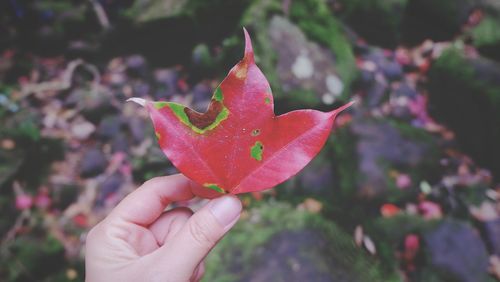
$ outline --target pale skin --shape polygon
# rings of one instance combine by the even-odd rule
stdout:
[[[165,211],[166,207],[172,202],[189,200],[197,195],[213,197],[215,192],[207,192],[207,188],[195,184],[182,175],[176,175],[155,178],[148,181],[121,201],[115,209],[89,232],[86,241],[86,282],[113,281],[199,281],[204,274],[204,259],[210,251],[239,218],[242,207],[238,198],[232,195],[226,195],[212,200],[196,213],[187,208],[176,208]]]

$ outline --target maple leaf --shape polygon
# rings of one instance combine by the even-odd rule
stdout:
[[[221,193],[235,194],[265,190],[279,184],[294,175],[310,162],[323,146],[331,130],[336,116],[354,102],[349,103],[331,112],[323,112],[309,109],[294,111],[275,117],[273,98],[269,83],[254,61],[254,55],[249,35],[244,28],[245,40],[245,51],[244,58],[232,68],[226,77],[216,89],[206,112],[199,113],[183,105],[171,102],[153,102],[138,98],[129,99],[147,108],[154,125],[159,144],[165,154],[181,173],[203,186]]]

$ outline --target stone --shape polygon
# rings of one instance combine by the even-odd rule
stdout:
[[[466,223],[447,219],[443,221],[434,229],[423,234],[424,241],[426,246],[430,265],[439,271],[441,277],[447,281],[457,281],[466,282],[485,281],[488,277],[488,254],[484,245],[477,231]]]
[[[481,0],[442,0],[438,2],[431,0],[408,0],[404,17],[402,24],[402,41],[408,44],[413,45],[419,44],[425,40],[430,39],[434,41],[443,41],[452,40],[460,33],[463,26],[467,21],[471,12],[478,5]]]
[[[208,84],[204,83],[199,83],[193,87],[192,92],[193,99],[192,102],[192,109],[193,109],[199,112],[206,112],[207,109],[212,96],[213,92],[211,88]]]
[[[270,20],[269,29],[269,36],[272,46],[277,51],[277,63],[276,70],[283,90],[288,96],[291,99],[303,101],[305,97],[295,97],[306,91],[310,91],[315,94],[315,98],[308,102],[313,105],[323,101],[327,104],[332,104],[342,93],[344,89],[344,85],[336,73],[334,56],[330,51],[308,40],[300,29],[285,18],[280,16],[275,16]],[[324,100],[325,92],[328,99]]]
[[[284,231],[277,234],[269,240],[269,242],[257,250],[254,258],[255,262],[253,273],[250,277],[242,279],[241,281],[329,281],[364,281],[355,276],[346,269],[334,266],[340,262],[336,262],[332,255],[325,254],[324,250],[327,248],[328,242],[321,233],[311,230],[301,230],[297,231]]]
[[[129,147],[130,147],[129,143],[130,141],[128,135],[123,133],[119,133],[115,135],[114,135],[111,141],[111,148],[113,153],[119,152],[123,152],[125,153],[129,151]]]
[[[130,132],[132,137],[135,144],[138,144],[144,140],[146,132],[146,129],[152,125],[142,118],[136,117],[130,117],[127,123],[129,132]]]
[[[407,82],[403,81],[395,86],[392,90],[390,95],[391,109],[391,115],[397,118],[404,120],[410,121],[413,117],[413,115],[408,105],[413,101],[415,101],[418,95],[417,91]]]
[[[494,254],[500,257],[500,218],[496,218],[498,219],[486,221],[482,223],[482,227],[486,243],[492,254]]]
[[[107,165],[107,160],[104,155],[102,151],[94,147],[88,149],[83,155],[82,159],[80,163],[79,172],[81,177],[87,178],[88,177],[92,177],[101,174],[105,169]]]
[[[297,210],[284,203],[275,201],[270,203],[263,203],[257,208],[251,208],[232,230],[215,248],[207,258],[205,280],[210,281],[357,281],[395,281],[396,275],[390,271],[382,273],[364,251],[356,247],[351,237],[330,221],[323,218],[319,215]]]
[[[344,101],[349,98],[350,87],[356,77],[357,72],[356,65],[351,43],[344,27],[329,10],[326,1],[317,0],[292,1],[284,7],[282,1],[276,0],[255,0],[251,4],[242,17],[241,25],[247,27],[253,36],[253,43],[256,54],[256,62],[269,80],[276,100],[284,99],[289,105],[278,104],[277,112],[286,111],[306,106],[311,107],[323,105],[331,105],[339,101]]]
[[[358,112],[349,125],[337,131],[333,138],[334,157],[336,158],[334,170],[338,172],[339,190],[347,193],[351,193],[358,197],[370,199],[380,197],[389,196],[394,199],[418,189],[415,185],[423,179],[427,179],[438,172],[439,153],[437,140],[423,129],[415,128],[405,123],[394,120],[381,118],[380,119],[363,117],[363,112]],[[405,189],[399,189],[396,185],[396,179],[390,175],[392,170],[408,174],[412,184]]]
[[[381,1],[373,0],[360,1],[346,0],[337,0],[342,5],[336,12],[342,20],[346,21],[351,28],[372,44],[389,48],[394,47],[401,39],[401,29],[405,14],[405,10],[408,0]]]
[[[117,172],[107,177],[99,187],[99,190],[96,201],[97,205],[101,205],[105,204],[106,199],[111,196],[115,193],[121,188],[124,183],[125,180],[122,174],[121,174]]]
[[[109,140],[120,133],[122,129],[123,123],[123,121],[121,117],[117,115],[111,115],[106,117],[105,117],[100,123],[97,130],[97,135],[104,140]]]
[[[500,163],[497,158],[500,154],[500,126],[500,79],[500,64],[492,60],[483,57],[469,58],[464,50],[458,47],[451,47],[443,52],[443,53],[432,66],[429,72],[428,90],[429,94],[429,112],[435,119],[454,131],[460,149],[471,156],[477,164],[491,170],[492,174],[496,177],[500,177]]]
[[[401,66],[394,57],[392,53],[386,54],[389,53],[379,48],[370,48],[361,56],[364,60],[369,62],[373,62],[376,70],[380,71],[389,81],[398,80],[402,78],[403,74],[403,70]]]
[[[74,137],[80,140],[84,140],[88,138],[95,130],[96,128],[92,123],[85,121],[80,121],[72,124],[71,128],[71,132]]]

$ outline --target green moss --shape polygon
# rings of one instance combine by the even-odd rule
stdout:
[[[354,135],[350,133],[349,127],[342,127],[337,129],[333,135],[329,140],[328,143],[333,149],[334,154],[333,157],[335,160],[334,164],[339,180],[339,192],[337,196],[338,198],[343,199],[353,198],[355,196],[358,178],[358,166],[356,154],[356,145],[357,141]]]
[[[350,85],[357,75],[357,70],[354,55],[350,44],[344,33],[342,25],[337,21],[330,11],[325,1],[321,0],[306,0],[304,1],[293,1],[290,10],[290,17],[304,32],[309,38],[326,46],[332,51],[336,58],[337,63],[336,68],[345,85]],[[345,96],[348,92],[348,86],[344,91]]]
[[[250,210],[248,216],[239,222],[214,249],[207,259],[205,281],[238,281],[244,277],[248,277],[252,273],[256,251],[263,246],[275,235],[282,231],[317,230],[323,234],[329,243],[323,251],[333,255],[332,259],[339,263],[339,266],[355,276],[363,277],[367,281],[394,281],[396,277],[393,272],[383,274],[379,271],[377,263],[366,255],[359,249],[355,247],[351,237],[340,230],[337,226],[318,215],[296,210],[284,203],[272,201],[268,202],[261,202],[259,206]],[[317,262],[324,265],[324,262]]]
[[[475,46],[480,47],[491,45],[496,45],[500,44],[500,20],[496,17],[488,16],[483,19],[479,25],[472,29],[471,34]]]
[[[345,86],[349,86],[356,77],[357,73],[354,57],[351,46],[345,35],[341,24],[337,21],[329,10],[327,4],[322,0],[306,0],[304,1],[292,1],[289,11],[288,16],[306,35],[311,40],[318,42],[331,50],[336,59],[336,68]],[[257,0],[248,8],[242,18],[241,24],[255,31],[252,35],[257,65],[261,68],[272,87],[275,98],[280,98],[285,97],[276,69],[276,65],[278,60],[277,51],[273,47],[268,34],[270,18],[274,15],[284,15],[282,5],[282,1],[274,0]],[[349,91],[349,87],[345,87],[344,92],[344,98],[347,98]]]
[[[499,151],[498,146],[500,139],[500,92],[500,86],[495,78],[500,72],[500,65],[493,61],[481,57],[477,58],[467,58],[463,49],[457,42],[453,47],[445,50],[429,71],[429,101],[432,106],[431,113],[440,121],[455,131],[458,142],[465,152],[471,155],[478,164],[490,168],[494,174],[500,172],[497,159],[493,156]]]
[[[398,263],[394,250],[398,249],[399,245],[403,242],[406,235],[411,233],[416,234],[420,234],[435,227],[440,221],[428,221],[418,216],[403,214],[401,214],[393,217],[387,218],[380,217],[369,222],[364,226],[366,235],[367,233],[377,245],[378,256],[381,262],[381,266],[383,270],[389,272],[394,271]]]
[[[298,107],[302,108],[307,107],[313,107],[317,106],[320,102],[320,100],[315,92],[311,90],[301,89],[296,89],[298,90],[293,90],[289,92],[288,96],[289,100],[288,102],[290,102],[292,107]]]

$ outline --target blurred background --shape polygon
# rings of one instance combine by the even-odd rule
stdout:
[[[205,281],[500,281],[500,0],[200,0],[2,0],[0,6],[0,281],[84,281],[84,240],[89,229],[102,219],[123,197],[147,179],[177,172],[158,147],[146,111],[124,100],[133,96],[156,100],[178,101],[204,112],[214,89],[243,54],[243,25],[252,35],[257,63],[272,85],[278,115],[301,107],[329,111],[355,98],[359,102],[337,119],[336,129],[321,152],[300,174],[269,191],[240,196],[246,207],[240,222],[208,258]],[[202,199],[183,204],[203,205]]]

